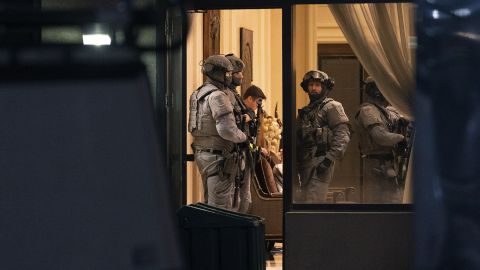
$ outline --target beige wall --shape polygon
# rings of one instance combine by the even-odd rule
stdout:
[[[335,20],[327,5],[314,5],[315,15],[316,35],[316,39],[317,43],[338,44],[346,44],[347,42],[343,34]]]
[[[293,66],[294,75],[293,80],[296,93],[296,99],[297,108],[301,108],[308,103],[308,97],[299,85],[302,80],[304,74],[308,71],[317,68],[317,46],[314,39],[315,35],[315,15],[314,13],[315,9],[310,5],[298,5],[294,7],[293,15],[294,13],[293,42],[293,60],[294,68]]]
[[[268,112],[272,114],[277,101],[279,105],[279,113],[281,116],[282,68],[281,37],[281,10],[261,9],[255,10],[221,10],[220,45],[220,52],[224,54],[233,53],[240,57],[240,28],[246,28],[253,31],[253,62],[252,66],[253,74],[253,80],[252,84],[256,85],[262,89],[267,97],[264,108]]]
[[[187,122],[188,120],[189,97],[203,82],[203,76],[200,70],[200,62],[203,57],[203,14],[199,13],[192,13],[189,14],[191,21],[191,26],[187,41],[187,50],[186,48],[187,60]],[[199,172],[194,162],[187,162],[187,169],[186,173],[187,181],[187,202],[188,204],[201,201],[203,200],[202,185]],[[192,150],[190,146],[192,142],[192,136],[187,131],[186,138],[187,146],[186,146],[188,154],[192,154]]]
[[[271,108],[270,112],[273,114],[276,102],[278,105],[278,114],[279,118],[282,118],[283,107],[282,106],[282,77],[283,79],[282,72],[282,39],[282,14],[281,10],[271,10],[270,13],[271,19],[271,23],[272,27],[270,28],[271,48],[270,54],[271,56],[271,84],[269,98]]]

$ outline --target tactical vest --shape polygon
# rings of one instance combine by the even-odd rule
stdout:
[[[194,136],[207,136],[218,135],[215,125],[215,121],[213,118],[209,108],[208,102],[206,102],[206,98],[212,93],[221,89],[212,84],[205,84],[199,88],[191,95],[190,100],[190,108],[188,130]]]
[[[333,137],[333,133],[331,129],[328,125],[327,119],[324,119],[321,112],[327,104],[334,100],[330,98],[325,98],[323,101],[311,104],[304,108],[299,110],[297,132],[299,153],[299,160],[313,158],[313,156],[324,155],[328,148],[329,143]]]
[[[366,119],[360,119],[360,110],[355,116],[355,118],[360,141],[359,140],[359,145],[362,155],[383,154],[390,154],[392,150],[392,147],[381,146],[374,142],[369,132],[369,130],[364,128],[364,123],[368,126],[375,125],[380,125],[387,129],[389,132],[393,132],[393,124],[389,116],[389,113],[378,106],[371,103],[363,103],[360,107],[361,109],[368,106],[374,113],[365,116]]]
[[[189,116],[188,131],[195,137],[192,146],[195,148],[210,149],[223,150],[230,153],[234,147],[234,143],[221,138],[216,128],[216,122],[213,118],[211,110],[208,101],[208,96],[216,91],[221,91],[217,86],[206,83],[199,88],[190,96],[190,111]]]
[[[236,91],[235,89],[229,89],[228,94],[230,100],[233,106],[233,111],[237,127],[241,130],[245,132],[247,130],[243,123],[242,122],[242,117],[243,113],[246,109],[246,107],[242,100],[240,96]]]

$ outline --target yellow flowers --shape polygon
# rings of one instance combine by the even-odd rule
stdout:
[[[278,119],[271,116],[266,116],[263,120],[261,128],[263,133],[267,150],[276,154],[278,154],[280,146],[281,134],[282,131],[279,124]]]

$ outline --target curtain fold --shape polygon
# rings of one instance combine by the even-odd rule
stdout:
[[[406,117],[413,120],[413,95],[415,74],[414,65],[414,52],[410,45],[410,38],[414,36],[413,17],[414,8],[412,4],[406,3],[383,3],[379,4],[336,4],[328,5],[331,11],[351,47],[366,70],[375,81],[388,101],[394,106]]]
[[[414,120],[413,109],[413,102],[415,82],[415,52],[410,43],[411,38],[415,37],[414,28],[414,5],[407,3],[380,3],[376,4],[332,4],[328,6],[352,49],[365,69],[375,81],[385,98],[408,119]],[[410,159],[406,180],[404,196],[404,202],[409,203],[413,202],[412,189],[412,160]]]

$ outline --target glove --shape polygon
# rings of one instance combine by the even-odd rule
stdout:
[[[404,139],[396,144],[394,148],[395,153],[399,155],[402,155],[406,154],[408,146],[408,142]]]
[[[315,145],[317,146],[315,154],[315,157],[324,156],[326,155],[327,147],[327,145],[323,143],[322,143]]]
[[[238,142],[238,147],[241,149],[249,149],[251,142],[253,142],[253,139],[249,136],[247,136],[247,140],[243,142],[239,143]]]
[[[409,120],[406,119],[402,117],[401,116],[398,120],[398,125],[401,127],[407,127],[409,124],[410,123]]]
[[[317,174],[321,174],[325,173],[326,170],[331,166],[333,162],[330,159],[326,158],[316,167]]]

